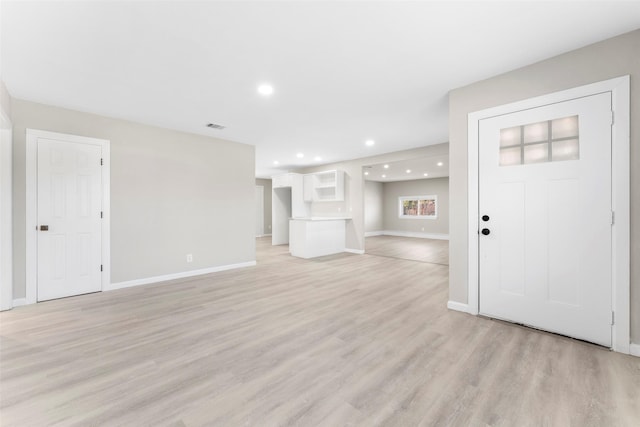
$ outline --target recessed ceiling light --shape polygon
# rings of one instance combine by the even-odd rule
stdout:
[[[298,158],[303,158],[304,156],[304,154],[302,153],[297,153],[296,156]]]
[[[370,172],[366,171],[365,170],[364,175],[369,175],[369,173]]]
[[[389,167],[388,163],[387,165],[386,163],[383,167],[386,169],[390,168]]]
[[[426,176],[424,177],[428,176],[428,173],[424,173],[423,176]]]
[[[384,174],[383,173],[382,178],[386,178],[386,175]]]
[[[273,162],[274,165],[278,165],[279,163],[280,162],[276,160],[274,161]]]
[[[439,162],[438,161],[437,166],[443,166],[443,162]]]
[[[322,157],[318,156],[317,156],[313,159],[316,161],[322,161]]]
[[[411,172],[410,168],[409,170],[408,168],[406,171],[407,174],[410,174]]]
[[[368,140],[364,143],[368,146],[373,146],[375,143],[375,141],[373,140]]]
[[[272,86],[269,84],[263,84],[259,85],[257,90],[261,95],[266,96],[273,94],[274,90],[273,86]]]

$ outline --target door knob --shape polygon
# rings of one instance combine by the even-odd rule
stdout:
[[[40,227],[40,231],[48,231],[49,227],[48,225],[41,225]]]
[[[481,230],[481,233],[484,235],[488,235],[490,234],[490,230],[487,228],[485,228]]]
[[[490,217],[487,215],[483,215],[482,218],[483,221],[485,222],[489,221]]]

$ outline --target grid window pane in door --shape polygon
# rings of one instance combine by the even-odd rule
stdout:
[[[517,127],[503,129],[501,130],[500,139],[500,147],[519,146],[521,143],[521,126],[515,126]]]
[[[546,121],[531,123],[513,127],[500,129],[499,166],[509,166],[557,161],[579,160],[579,116],[575,115]]]
[[[526,164],[548,162],[548,142],[538,144],[528,145],[524,145],[524,163]]]
[[[556,141],[552,143],[552,151],[553,161],[574,160],[579,159],[579,147],[578,138],[566,140]]]
[[[525,144],[529,143],[533,143],[544,142],[548,141],[548,122],[544,121],[523,126],[523,141]]]
[[[552,139],[556,140],[562,138],[573,137],[577,138],[578,134],[578,116],[573,116],[569,117],[558,119],[552,121]]]

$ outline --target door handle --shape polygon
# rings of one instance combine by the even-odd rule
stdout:
[[[485,228],[481,230],[481,233],[486,236],[487,235],[491,234],[490,233],[490,230],[487,228]]]
[[[49,230],[49,226],[47,225],[41,225],[40,227],[40,231],[47,231]]]

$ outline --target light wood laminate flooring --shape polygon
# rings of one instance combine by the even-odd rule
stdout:
[[[289,256],[286,246],[271,247],[269,238],[258,239],[258,266],[156,284],[41,303],[0,313],[0,425],[5,426],[282,426],[468,426],[640,426],[640,358],[618,354],[596,346],[542,332],[447,310],[448,266],[367,255],[339,254],[307,261]]]
[[[445,240],[392,236],[382,235],[384,236],[373,236],[365,238],[365,253],[372,255],[381,256],[433,263],[447,265],[449,264],[449,242]]]

